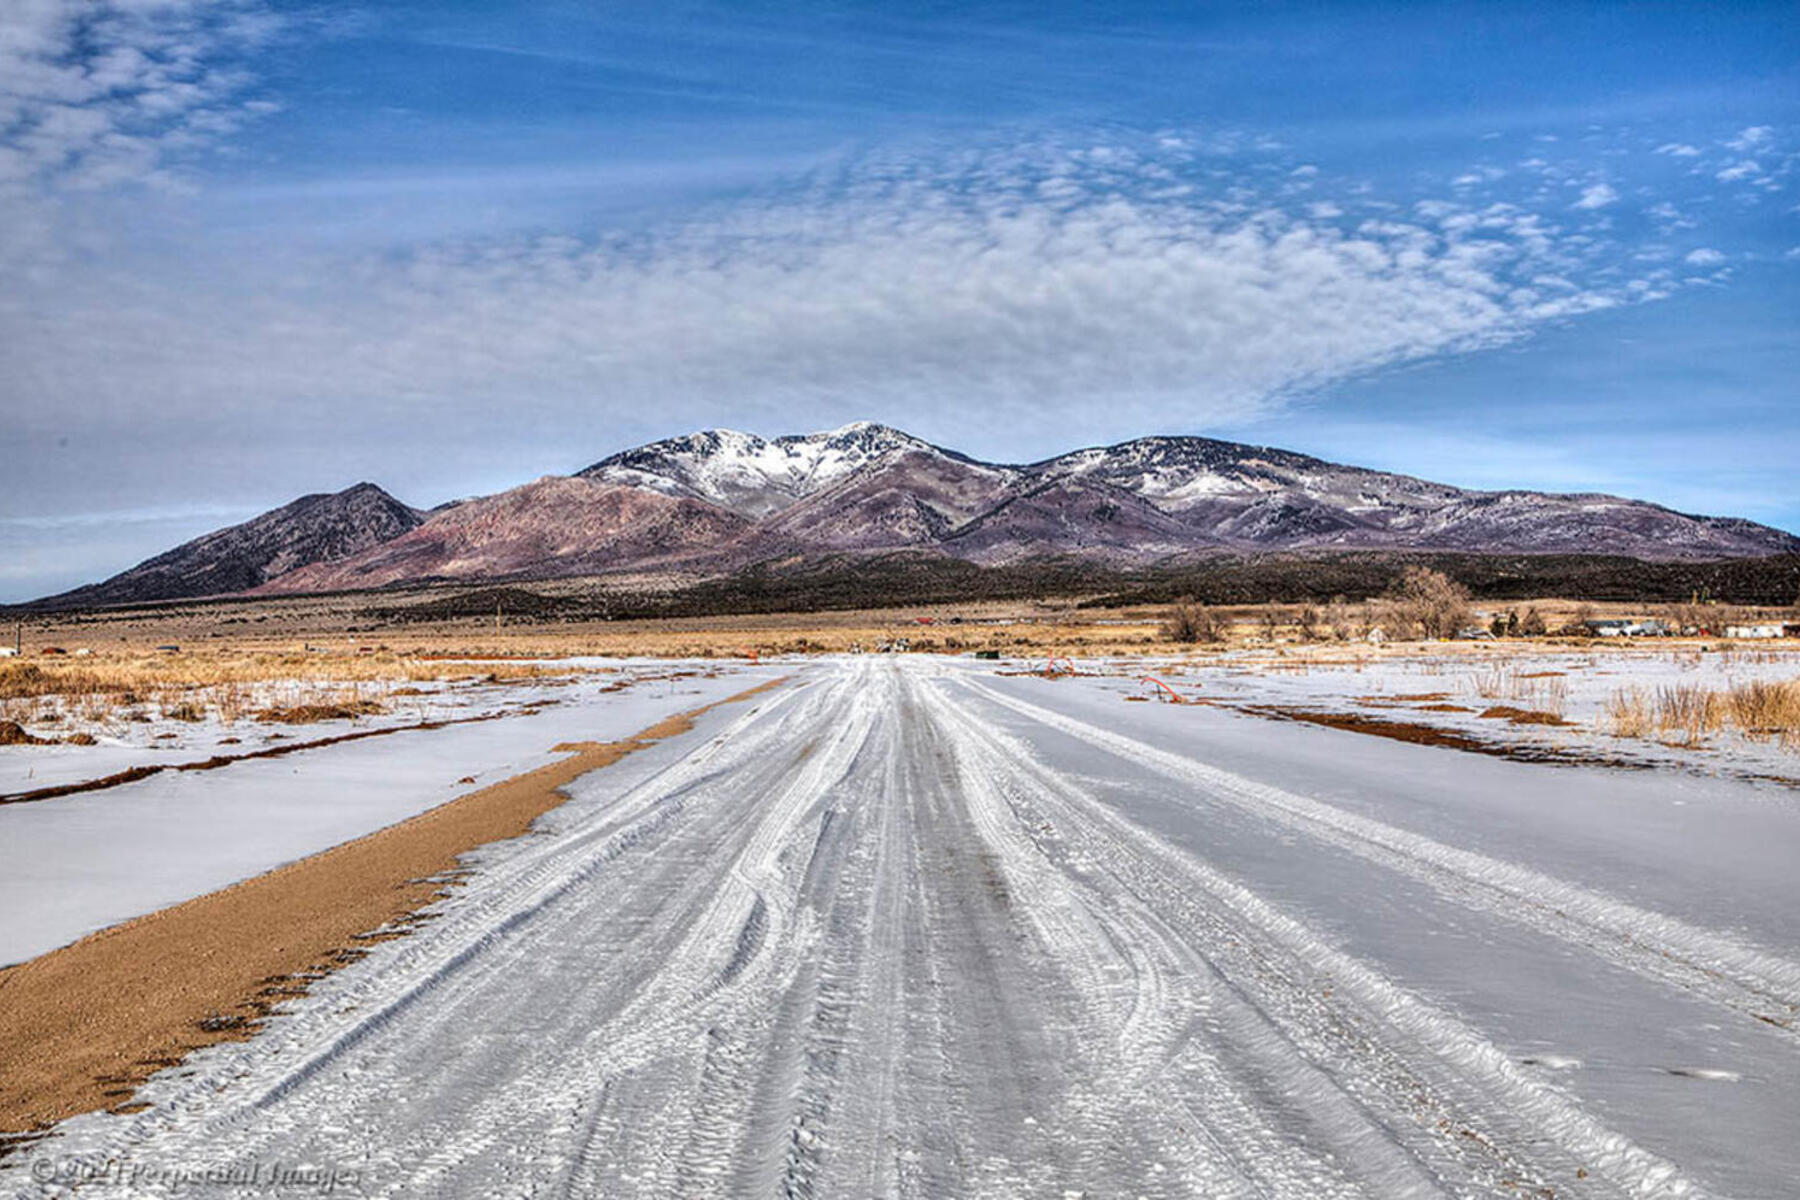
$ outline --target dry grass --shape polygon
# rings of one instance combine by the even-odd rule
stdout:
[[[454,662],[390,653],[372,655],[225,651],[172,655],[117,650],[79,659],[0,664],[0,719],[33,726],[54,726],[67,722],[116,732],[131,724],[160,720],[195,724],[213,717],[228,726],[273,711],[321,714],[311,720],[423,707],[432,691],[411,685],[426,682],[447,686],[537,680],[570,675],[583,667],[527,662]],[[410,703],[396,703],[396,697],[418,697]]]
[[[256,720],[263,723],[306,724],[329,720],[354,719],[361,716],[382,714],[387,710],[381,704],[366,699],[345,704],[306,704],[288,707],[273,707],[256,713]]]
[[[488,678],[509,680],[567,673],[571,668],[525,662],[453,662],[393,653],[366,655],[225,651],[213,653],[162,655],[122,652],[73,661],[65,660],[43,663],[15,662],[0,666],[0,699],[48,696],[119,696],[123,703],[136,703],[142,695],[174,688],[215,688],[283,680],[347,683],[457,681]]]
[[[1542,671],[1521,671],[1516,665],[1502,662],[1486,666],[1475,673],[1470,683],[1477,697],[1487,700],[1501,700],[1513,702],[1512,707],[1540,712],[1555,718],[1555,723],[1564,723],[1568,699],[1568,683],[1564,672]]]
[[[1785,749],[1800,751],[1800,679],[1780,682],[1755,681],[1731,687],[1724,695],[1724,705],[1732,723],[1748,738],[1774,740]]]
[[[1749,739],[1772,741],[1786,750],[1800,751],[1800,679],[1780,682],[1754,681],[1712,690],[1700,685],[1664,685],[1652,691],[1635,687],[1616,690],[1603,707],[1602,728],[1618,737],[1648,738],[1696,746],[1712,735],[1730,729]]]

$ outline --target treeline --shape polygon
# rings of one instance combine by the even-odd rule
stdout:
[[[404,622],[486,617],[546,621],[696,617],[1077,597],[1082,607],[1103,608],[1188,601],[1198,605],[1311,605],[1390,598],[1420,569],[1433,571],[1456,583],[1473,600],[1493,603],[1552,596],[1578,601],[1668,605],[1699,599],[1748,606],[1787,606],[1800,597],[1800,555],[1710,562],[1656,562],[1601,556],[1348,553],[1220,558],[1173,567],[1124,570],[1062,557],[989,567],[929,554],[838,555],[761,564],[732,575],[673,589],[618,589],[601,583],[585,589],[544,595],[523,583],[454,592],[408,603],[398,597],[365,615],[384,621]]]
[[[1135,582],[1086,601],[1086,606],[1111,607],[1189,599],[1206,604],[1322,603],[1337,595],[1362,600],[1385,595],[1402,580],[1409,568],[1427,568],[1449,577],[1480,601],[1502,601],[1551,596],[1580,601],[1654,604],[1683,602],[1698,597],[1747,606],[1786,606],[1800,597],[1800,555],[1706,562],[1649,562],[1625,557],[1560,555],[1522,556],[1362,553],[1217,559],[1177,569],[1145,572]]]

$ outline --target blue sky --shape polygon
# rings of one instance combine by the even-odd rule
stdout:
[[[371,479],[418,505],[572,470],[625,445],[713,424],[780,434],[875,418],[982,457],[1017,460],[1153,432],[1229,436],[1474,486],[1611,491],[1800,528],[1800,75],[1800,17],[1790,5],[655,5],[15,0],[0,17],[0,599],[22,599],[106,575],[178,541],[309,492]]]

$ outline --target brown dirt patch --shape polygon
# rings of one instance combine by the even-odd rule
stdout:
[[[1499,754],[1503,751],[1493,744],[1465,734],[1418,723],[1395,721],[1352,713],[1307,710],[1270,706],[1246,706],[1244,710],[1258,715],[1273,716],[1348,731],[1374,735],[1415,744],[1436,746],[1488,754]]]
[[[1303,722],[1420,745],[1432,746],[1525,762],[1559,765],[1584,765],[1636,770],[1650,769],[1650,764],[1626,759],[1565,748],[1486,740],[1463,732],[1418,723],[1387,720],[1349,712],[1334,712],[1265,705],[1243,705],[1238,710],[1255,715]]]
[[[1450,694],[1445,692],[1429,692],[1431,693],[1398,694],[1364,697],[1369,700],[1381,700],[1405,703],[1423,703],[1449,700]]]
[[[1560,727],[1572,727],[1573,723],[1554,713],[1544,711],[1522,709],[1510,706],[1492,706],[1480,712],[1479,716],[1484,719],[1504,719],[1516,725],[1534,725]]]
[[[46,739],[37,737],[28,733],[18,723],[10,721],[0,721],[0,745],[44,745],[53,744],[54,739]]]
[[[1465,706],[1446,703],[1420,705],[1417,711],[1432,712],[1467,713],[1475,710]]]
[[[668,719],[625,741],[558,746],[572,757],[466,795],[395,825],[229,887],[104,930],[0,973],[0,1133],[30,1134],[80,1112],[123,1107],[145,1079],[200,1047],[250,1036],[277,1004],[305,992],[310,981],[362,956],[369,943],[391,937],[420,920],[419,910],[443,896],[459,874],[459,856],[484,844],[525,834],[537,818],[565,800],[560,788],[655,741],[687,730],[711,705]],[[742,701],[786,681],[774,680],[718,703]]]
[[[304,724],[331,720],[352,719],[362,716],[385,713],[384,706],[374,701],[359,701],[349,704],[306,704],[289,707],[273,707],[256,713],[256,721],[263,723]]]

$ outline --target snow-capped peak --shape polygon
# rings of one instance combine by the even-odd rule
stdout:
[[[580,472],[581,476],[699,498],[751,517],[762,517],[835,483],[875,461],[903,451],[943,453],[929,443],[891,427],[868,421],[856,421],[833,430],[766,439],[754,434],[722,429],[708,430],[656,442],[616,454]]]

